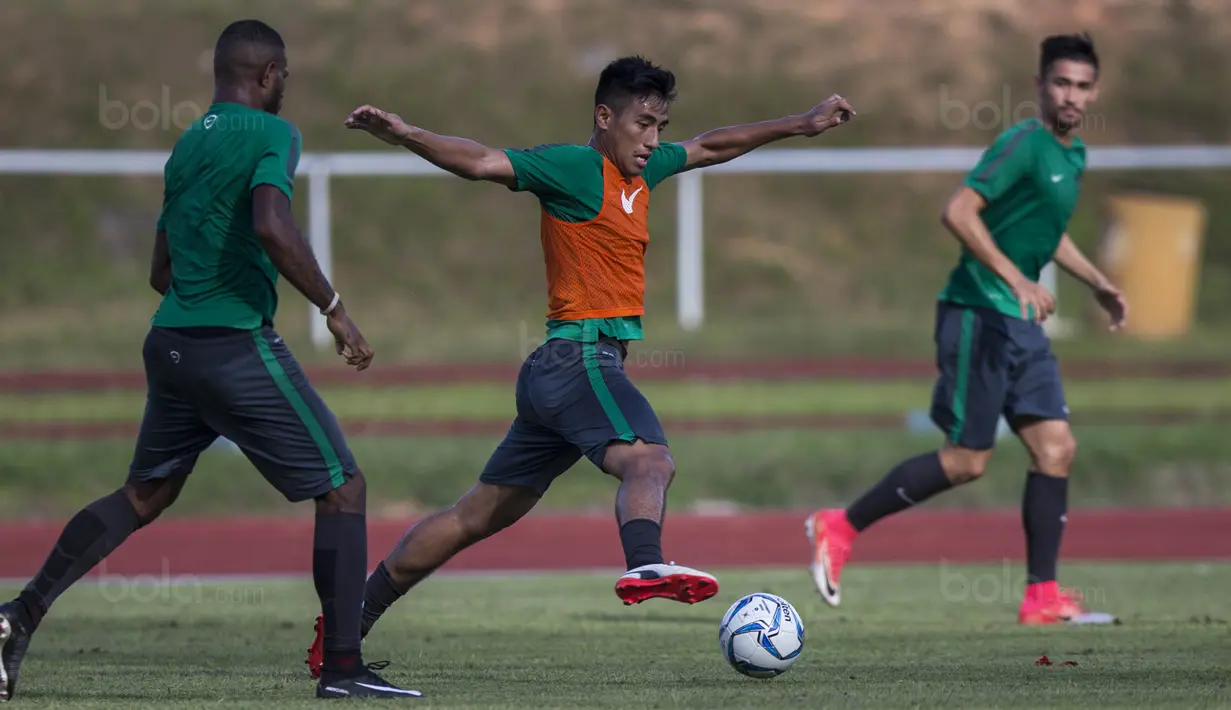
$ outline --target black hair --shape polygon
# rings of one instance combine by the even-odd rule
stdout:
[[[595,106],[606,105],[618,110],[631,100],[641,101],[653,98],[669,103],[676,99],[675,76],[671,71],[655,65],[641,56],[630,56],[617,59],[608,64],[601,73],[595,93]]]
[[[286,47],[279,33],[267,24],[258,20],[241,20],[232,23],[225,28],[217,40],[214,53],[214,71],[216,79],[239,80],[248,79],[262,72]]]
[[[1075,61],[1090,64],[1097,74],[1099,69],[1099,59],[1094,45],[1094,41],[1088,33],[1053,35],[1044,39],[1040,46],[1039,77],[1045,78],[1055,62],[1062,60]]]

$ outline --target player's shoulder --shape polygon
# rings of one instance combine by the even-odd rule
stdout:
[[[260,129],[266,137],[278,140],[290,139],[296,141],[302,141],[302,134],[294,123],[280,116],[262,111],[258,121]]]
[[[579,180],[602,174],[602,159],[599,153],[588,145],[565,143],[546,143],[525,148],[510,148],[505,151],[516,172],[540,173],[553,175],[558,179]]]
[[[662,142],[651,152],[651,160],[665,160],[682,165],[687,156],[687,149],[682,143],[668,142]]]
[[[687,149],[682,143],[674,142],[660,142],[658,146],[652,151],[652,155],[672,155],[686,153]]]
[[[515,156],[558,160],[572,162],[597,161],[599,154],[594,149],[587,145],[571,143],[544,143],[532,147],[510,148],[505,151],[511,157]]]
[[[993,142],[993,146],[1022,145],[1032,145],[1036,141],[1047,136],[1047,132],[1042,122],[1037,117],[1030,117],[1008,127],[999,134]]]

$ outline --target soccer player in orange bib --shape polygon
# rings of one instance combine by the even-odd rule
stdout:
[[[835,94],[805,113],[768,121],[716,129],[681,143],[660,142],[676,92],[674,74],[640,57],[624,57],[602,70],[595,94],[592,135],[586,144],[551,144],[525,150],[497,150],[468,139],[442,136],[408,124],[396,115],[367,105],[354,110],[344,125],[405,148],[461,178],[494,182],[538,197],[548,290],[546,340],[522,364],[516,386],[516,417],[472,489],[451,507],[415,523],[368,579],[363,610],[364,636],[388,607],[461,550],[515,523],[535,506],[554,479],[584,457],[620,482],[615,509],[627,570],[615,584],[616,595],[627,605],[658,597],[692,604],[717,594],[718,581],[707,573],[665,562],[660,543],[666,493],[676,470],[659,417],[623,370],[629,341],[642,339],[645,252],[649,242],[647,218],[652,191],[667,178],[688,170],[726,162],[768,143],[794,136],[815,136],[848,120],[855,113],[845,99]],[[320,632],[306,659],[314,677],[320,666]]]

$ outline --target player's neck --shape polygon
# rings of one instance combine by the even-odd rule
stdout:
[[[598,152],[614,165],[619,166],[615,159],[615,154],[613,149],[605,144],[597,133],[591,135],[587,145]]]
[[[1055,119],[1043,121],[1046,128],[1058,142],[1067,147],[1071,147],[1076,131],[1072,128],[1066,130],[1062,130]]]
[[[263,104],[258,99],[255,92],[250,91],[248,87],[223,84],[216,84],[212,103],[234,103],[243,105],[256,110],[261,110]]]

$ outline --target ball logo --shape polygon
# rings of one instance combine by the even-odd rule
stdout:
[[[215,123],[217,119],[216,115],[212,114],[204,118],[203,125],[206,130],[210,129]]]
[[[169,354],[172,361],[176,364],[180,363],[181,355],[176,351],[172,350]]]

